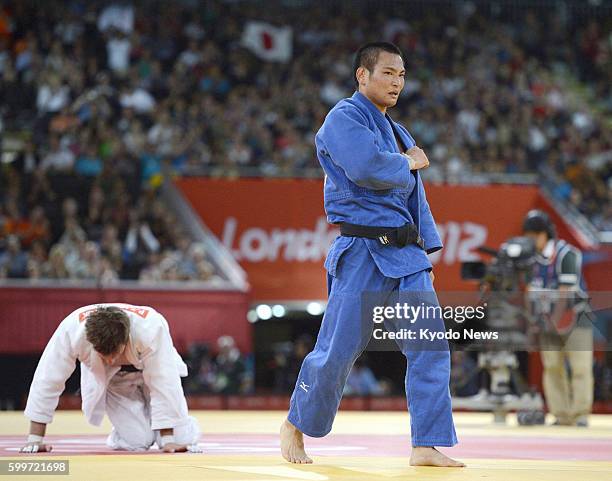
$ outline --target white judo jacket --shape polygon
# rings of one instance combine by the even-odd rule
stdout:
[[[180,379],[187,375],[187,367],[173,345],[167,320],[151,307],[116,303],[84,306],[74,311],[61,322],[46,347],[38,364],[30,389],[24,415],[33,421],[47,424],[52,422],[55,410],[66,381],[75,369],[77,358],[81,363],[81,385],[82,409],[88,421],[94,425],[101,425],[105,412],[106,389],[111,378],[120,370],[120,366],[107,366],[86,339],[85,322],[89,313],[98,307],[114,306],[123,309],[130,318],[130,338],[125,354],[129,362],[142,371],[145,384],[150,389],[152,430],[172,428],[184,421],[189,415]]]

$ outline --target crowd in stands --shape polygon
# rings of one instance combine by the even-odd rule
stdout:
[[[294,386],[304,359],[314,346],[314,340],[309,334],[302,334],[294,341],[288,340],[283,342],[277,343],[273,348],[272,354],[267,360],[265,364],[265,372],[273,374],[271,381],[272,392],[281,393],[291,392]]]
[[[274,345],[272,355],[265,360],[264,369],[266,373],[271,373],[271,376],[262,375],[261,383],[270,385],[271,390],[275,393],[284,394],[292,392],[302,364],[305,358],[314,347],[313,338],[308,334],[302,334],[293,341],[289,340]],[[349,374],[343,395],[348,396],[382,396],[394,394],[392,381],[388,379],[378,379],[370,367],[371,361],[365,352],[356,361]],[[268,383],[265,382],[268,377],[270,378]]]
[[[254,386],[254,369],[252,357],[243,355],[238,348],[233,337],[225,335],[218,338],[217,344],[213,350],[206,344],[194,344],[190,348],[186,358],[190,373],[184,383],[185,392],[189,394],[248,394],[253,392]]]
[[[567,11],[573,3],[552,10],[476,8],[471,2],[449,2],[449,8],[427,8],[423,2],[413,2],[411,9],[379,9],[376,2],[342,3],[268,2],[264,12],[259,2],[236,1],[178,2],[52,2],[5,2],[0,12],[0,110],[4,130],[26,132],[19,169],[41,178],[60,172],[94,180],[107,172],[134,177],[141,186],[155,187],[160,184],[164,164],[178,174],[202,173],[232,177],[255,172],[261,175],[321,175],[313,147],[313,136],[333,103],[352,94],[351,53],[364,41],[384,38],[396,42],[405,53],[406,87],[392,116],[405,124],[432,160],[426,177],[433,182],[471,182],[488,173],[538,173],[556,179],[555,195],[574,204],[601,228],[611,228],[610,181],[612,142],[612,44],[604,21],[596,13]],[[255,18],[293,27],[292,56],[288,62],[263,61],[240,43],[245,24]],[[597,102],[589,103],[580,92],[586,89]]]
[[[47,175],[43,169],[21,170],[29,161],[27,150],[15,161],[15,165],[4,168],[0,181],[2,204],[0,211],[0,278],[57,279],[88,280],[105,285],[116,283],[120,278],[147,281],[173,281],[188,280],[215,281],[219,278],[201,243],[191,241],[178,225],[175,216],[163,203],[152,189],[139,190],[139,185],[107,168],[93,180],[72,174]]]
[[[79,3],[51,2],[43,6],[28,2],[8,2],[0,8],[0,127],[3,154],[0,166],[0,278],[59,279],[93,280],[103,284],[112,284],[120,278],[153,281],[197,280],[214,281],[219,279],[203,245],[192,241],[180,228],[173,213],[164,205],[156,191],[161,182],[161,156],[168,153],[160,144],[170,145],[172,139],[167,136],[168,113],[160,108],[150,117],[142,117],[143,95],[132,95],[117,73],[111,56],[99,56],[98,48],[106,43],[113,45],[114,28],[104,28],[103,21],[108,10],[92,10],[84,17],[79,15]],[[18,148],[11,152],[6,145],[10,134],[13,142],[18,141]],[[153,108],[156,101],[145,93]],[[142,121],[151,122],[145,131]]]
[[[215,281],[218,277],[202,243],[190,241],[189,237],[178,228],[174,214],[166,208],[153,191],[142,192],[133,199],[128,190],[126,183],[110,174],[98,177],[95,181],[86,182],[71,175],[47,177],[41,172],[23,176],[8,170],[7,182],[2,184],[4,207],[0,215],[0,278],[58,279],[89,280],[105,285],[113,284],[121,278],[148,281],[171,281],[190,280]]]

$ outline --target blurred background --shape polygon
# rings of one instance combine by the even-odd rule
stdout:
[[[21,410],[37,360],[58,323],[76,307],[97,302],[124,302],[153,306],[168,318],[175,344],[191,368],[184,384],[191,408],[285,409],[303,358],[312,349],[325,308],[326,290],[323,260],[337,231],[324,220],[322,178],[314,148],[314,135],[332,105],[353,93],[352,55],[363,42],[385,40],[396,43],[405,54],[406,86],[391,116],[405,125],[428,155],[432,165],[423,174],[445,249],[431,256],[439,292],[477,291],[479,284],[460,278],[460,263],[487,259],[477,248],[483,244],[496,249],[506,239],[520,234],[523,217],[532,207],[548,211],[561,237],[583,250],[584,274],[590,292],[612,292],[612,2],[604,0],[424,1],[120,1],[1,1],[0,11],[0,408]],[[347,385],[343,409],[406,409],[403,394],[404,359],[396,352],[368,352],[358,360]],[[594,412],[612,412],[612,359],[596,338]],[[483,385],[474,355],[457,351],[453,356],[452,394],[473,396]],[[537,353],[521,353],[519,366],[529,390],[541,391],[541,363]],[[69,381],[60,407],[78,407],[78,370]],[[596,313],[609,322],[610,309]]]

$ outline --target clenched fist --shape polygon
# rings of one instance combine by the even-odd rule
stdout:
[[[429,161],[426,155],[422,149],[417,146],[413,146],[404,153],[411,158],[410,166],[410,170],[417,170],[429,167]]]

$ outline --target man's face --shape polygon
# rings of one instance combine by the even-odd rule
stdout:
[[[106,355],[99,353],[98,354],[106,365],[115,365],[119,358],[124,352],[127,345],[128,344],[124,344],[119,346],[118,350],[114,353],[112,354]]]
[[[548,241],[548,236],[546,232],[527,232],[523,235],[533,240],[537,253],[542,253]]]
[[[357,69],[356,74],[359,85],[359,91],[375,104],[381,111],[385,112],[387,107],[394,107],[404,86],[404,79],[405,71],[403,62],[401,57],[397,54],[381,51],[378,56],[377,62],[372,72],[368,71],[364,66]]]

